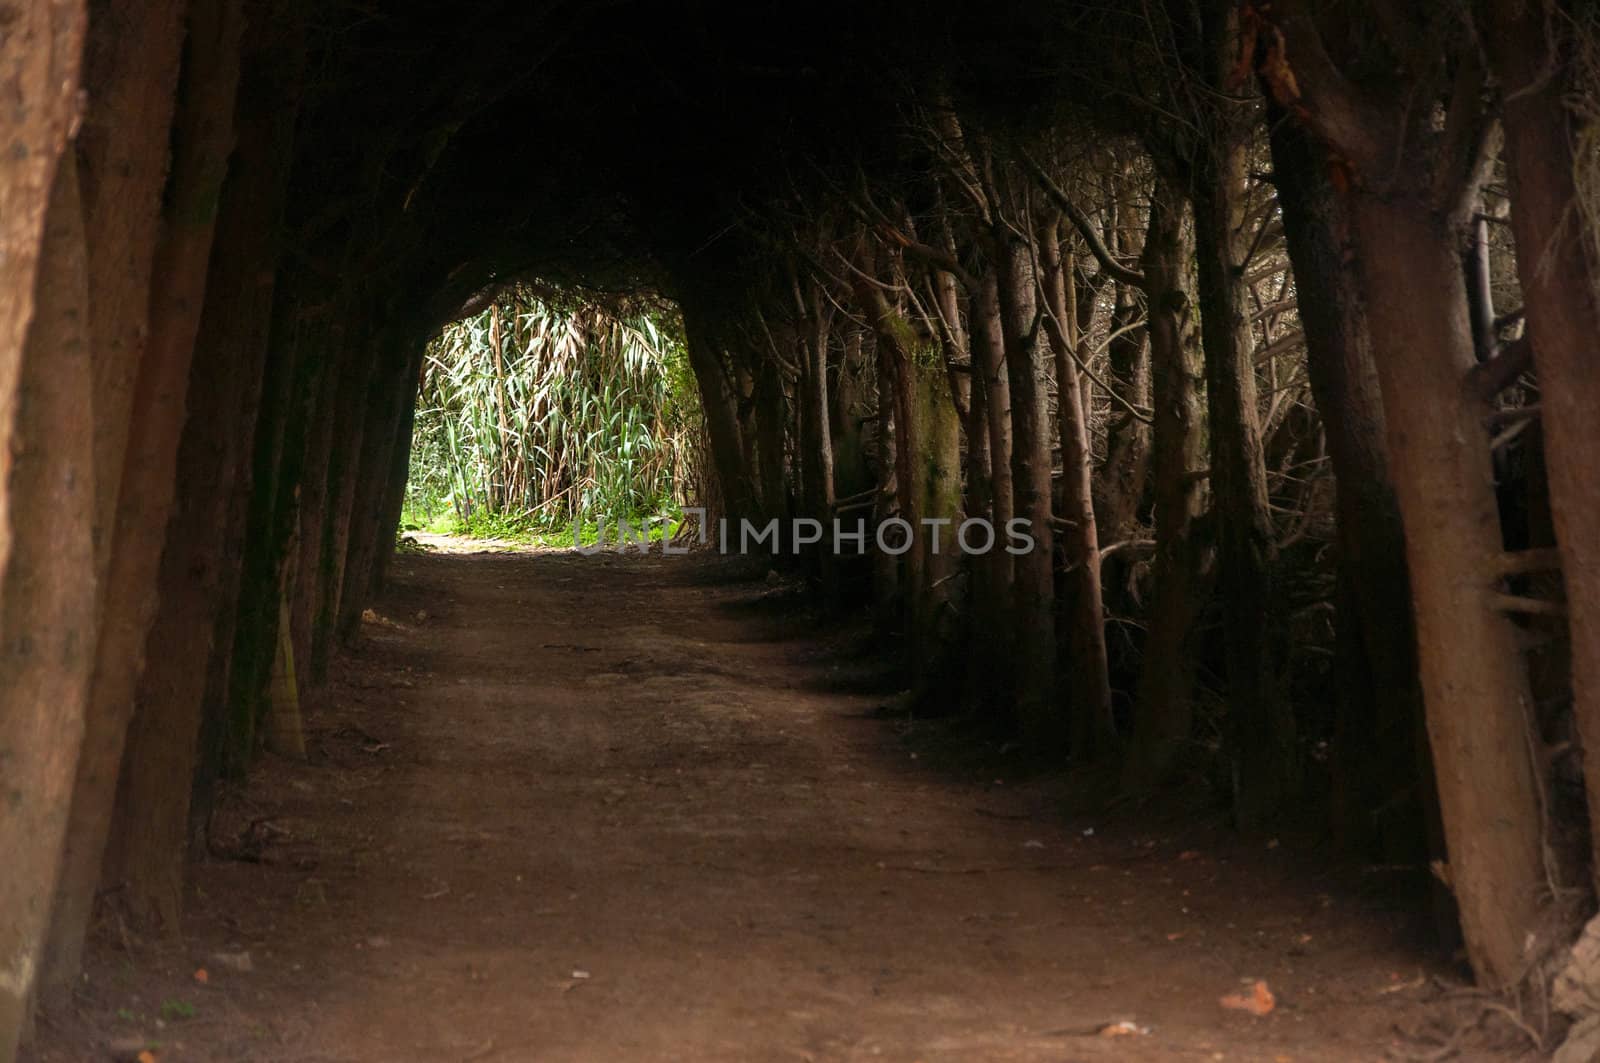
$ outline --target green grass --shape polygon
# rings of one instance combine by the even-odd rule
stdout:
[[[479,513],[464,522],[452,509],[436,515],[425,524],[414,518],[402,521],[401,536],[414,532],[510,542],[530,546],[554,549],[569,549],[575,545],[573,522],[537,521],[524,515],[492,514]],[[685,523],[680,510],[669,510],[664,513],[651,514],[646,540],[655,545],[676,535]],[[599,545],[600,528],[595,520],[580,522],[576,530],[576,545],[586,547]],[[630,544],[643,529],[645,515],[635,514],[627,518],[630,525]],[[618,528],[615,522],[608,520],[605,530],[607,548],[618,544]]]
[[[163,1001],[160,1007],[160,1015],[163,1020],[170,1021],[192,1019],[198,1014],[198,1010],[192,1003],[179,999],[169,999]]]

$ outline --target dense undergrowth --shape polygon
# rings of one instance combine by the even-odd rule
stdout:
[[[639,300],[584,301],[562,292],[517,285],[501,293],[487,310],[448,325],[429,346],[421,375],[403,529],[557,545],[597,541],[600,522],[677,514],[695,489],[701,416],[676,309],[660,302]]]

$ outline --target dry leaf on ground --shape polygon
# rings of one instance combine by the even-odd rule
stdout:
[[[1228,1009],[1245,1011],[1254,1015],[1261,1016],[1269,1013],[1276,1007],[1276,1000],[1265,981],[1255,980],[1248,992],[1224,995],[1219,1001],[1221,1006]]]

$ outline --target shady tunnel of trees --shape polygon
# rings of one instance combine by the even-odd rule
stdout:
[[[902,659],[919,707],[983,716],[1120,794],[1206,779],[1246,830],[1296,809],[1362,856],[1429,866],[1481,985],[1514,994],[1545,987],[1596,905],[1591,823],[1600,801],[1600,45],[1594,11],[1576,0],[1441,0],[1437,3],[1151,0],[1020,4],[638,3],[627,0],[317,3],[300,0],[0,0],[0,1058],[10,1059],[34,1006],[73,983],[98,903],[152,934],[178,926],[186,861],[220,781],[247,773],[265,740],[273,662],[286,646],[313,689],[384,579],[404,493],[419,373],[430,336],[532,281],[603,301],[658,299],[677,306],[704,419],[708,520],[1028,521],[1038,549],[965,556],[917,537],[903,554],[784,548],[840,608],[870,608]]]

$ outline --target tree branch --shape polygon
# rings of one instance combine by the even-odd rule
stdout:
[[[1073,223],[1085,240],[1091,252],[1101,266],[1110,276],[1127,285],[1144,289],[1147,280],[1142,273],[1118,262],[1104,243],[1100,235],[1088,218],[1030,154],[1024,149],[1019,152],[1022,160],[1044,191]]]

